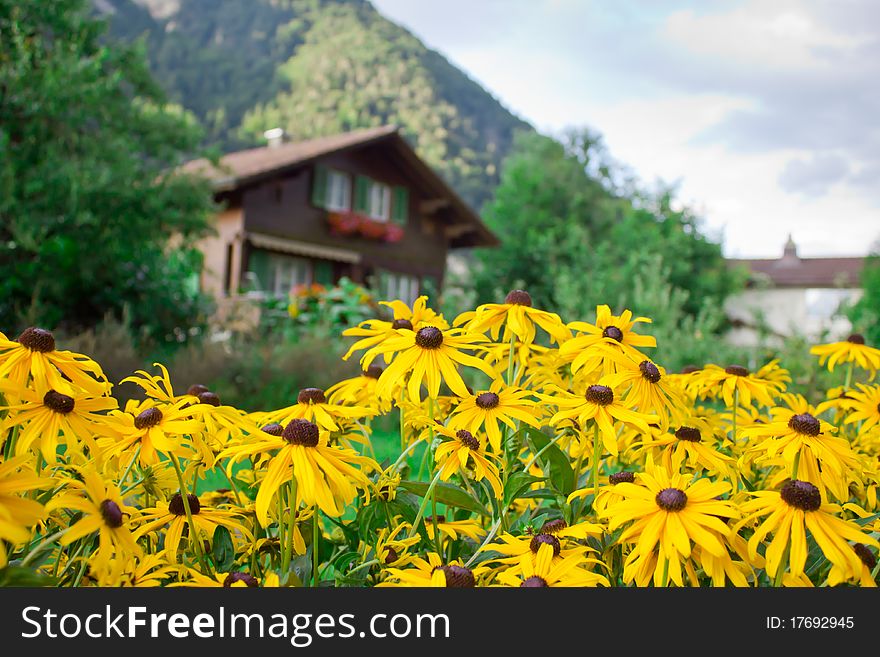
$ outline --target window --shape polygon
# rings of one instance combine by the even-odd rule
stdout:
[[[379,183],[371,181],[369,191],[367,213],[372,218],[381,221],[388,221],[390,217],[390,203],[391,191],[389,186]]]
[[[334,211],[346,211],[351,209],[351,190],[350,179],[348,175],[339,171],[328,170],[327,180],[325,206],[327,210]]]
[[[268,257],[269,282],[268,280],[267,290],[276,297],[286,297],[296,285],[309,285],[312,281],[312,274],[311,261],[307,259],[271,253]]]
[[[393,300],[398,299],[410,305],[416,300],[419,294],[419,278],[403,274],[388,272],[382,272],[380,276],[380,290],[384,300]]]

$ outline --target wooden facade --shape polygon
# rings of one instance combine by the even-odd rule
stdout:
[[[294,285],[314,283],[333,285],[343,276],[376,289],[382,296],[394,296],[411,302],[421,292],[441,289],[449,249],[496,245],[497,240],[476,215],[415,153],[392,125],[293,144],[281,144],[229,154],[216,167],[202,160],[189,163],[185,169],[212,178],[217,199],[225,208],[216,218],[216,234],[201,243],[206,265],[201,278],[202,288],[217,297],[232,296],[245,292],[285,295]]]

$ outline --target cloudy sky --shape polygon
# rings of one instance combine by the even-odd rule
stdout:
[[[632,168],[647,183],[658,179],[679,184],[679,197],[704,216],[706,230],[722,240],[728,257],[774,257],[779,254],[789,232],[803,255],[863,255],[880,237],[880,4],[874,0],[708,0],[697,2],[655,0],[373,0],[382,13],[406,27],[490,90],[504,105],[543,132],[554,133],[572,124],[592,127],[602,133],[613,157]]]

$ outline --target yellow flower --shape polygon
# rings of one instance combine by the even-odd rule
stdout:
[[[436,519],[438,529],[442,537],[447,537],[452,541],[458,540],[459,536],[465,536],[478,543],[487,533],[487,530],[482,527],[477,521],[472,519],[458,520],[449,520],[443,515],[438,515]],[[425,516],[425,528],[429,539],[434,540],[433,516]]]
[[[454,326],[464,326],[470,332],[483,333],[488,330],[493,340],[498,341],[500,330],[504,325],[502,342],[508,343],[514,335],[522,343],[528,345],[534,342],[536,335],[535,325],[539,326],[547,332],[553,342],[562,342],[571,337],[570,332],[557,314],[533,308],[531,296],[523,290],[513,290],[507,296],[503,304],[483,304],[474,311],[464,312],[455,319]]]
[[[133,538],[131,530],[131,518],[139,513],[136,508],[124,504],[119,488],[112,483],[105,482],[92,465],[75,469],[82,480],[70,479],[66,481],[67,490],[52,498],[46,505],[47,511],[62,509],[82,512],[82,518],[68,528],[60,540],[61,545],[66,546],[76,540],[97,532],[99,543],[90,560],[95,572],[102,573],[108,569],[112,558],[128,558],[143,555],[142,551]]]
[[[374,347],[381,344],[386,340],[398,337],[397,330],[401,328],[416,331],[425,325],[434,326],[444,331],[449,328],[448,324],[442,316],[426,306],[428,297],[423,295],[414,302],[411,310],[404,302],[397,300],[379,303],[392,309],[394,318],[392,322],[376,319],[361,322],[358,326],[344,330],[341,335],[362,338],[351,346],[347,353],[343,356],[343,360],[347,360],[354,352]],[[386,353],[385,358],[386,362],[390,362],[390,353]]]
[[[44,506],[33,500],[25,498],[21,494],[30,491],[47,488],[54,480],[37,476],[22,469],[31,463],[26,455],[0,462],[0,569],[6,566],[8,557],[6,543],[14,546],[27,542],[31,536],[30,528],[45,518]]]
[[[713,364],[707,364],[705,368],[694,375],[703,380],[703,394],[708,394],[714,398],[720,395],[728,407],[734,407],[734,392],[738,393],[739,405],[750,406],[754,400],[768,406],[773,406],[775,397],[781,394],[785,388],[785,384],[776,377],[768,379],[761,378],[756,374],[751,374],[748,369],[740,365],[733,365],[723,368]]]
[[[366,367],[380,354],[395,352],[395,356],[378,380],[377,393],[380,398],[393,396],[395,387],[409,374],[407,389],[410,401],[420,402],[422,381],[426,382],[429,398],[437,399],[442,380],[457,395],[464,398],[470,394],[457,369],[458,364],[478,369],[494,379],[498,376],[485,362],[471,355],[466,354],[461,350],[479,348],[481,343],[486,341],[485,336],[465,333],[458,329],[442,330],[434,326],[425,325],[416,332],[406,329],[397,330],[398,335],[369,350],[362,360],[362,366]]]
[[[548,543],[541,543],[537,553],[533,556],[527,553],[520,557],[518,568],[505,570],[498,574],[498,581],[504,586],[529,587],[594,587],[599,585],[610,586],[608,579],[602,575],[589,571],[582,567],[586,560],[582,556],[572,555],[554,560],[554,547]]]
[[[456,560],[444,565],[440,556],[432,552],[427,554],[427,560],[420,557],[414,557],[407,568],[391,568],[387,569],[388,578],[376,586],[385,587],[424,587],[457,588],[472,588],[476,586],[479,577],[486,572],[486,568],[478,567],[473,570],[462,565],[460,561]]]
[[[377,414],[376,410],[366,407],[342,405],[328,402],[324,390],[317,388],[304,388],[299,391],[296,404],[276,411],[256,415],[254,419],[262,423],[271,423],[286,426],[294,419],[305,419],[318,425],[322,430],[331,431],[340,431],[339,422],[369,417]]]
[[[102,395],[108,392],[112,386],[97,363],[86,356],[68,351],[57,351],[54,337],[52,333],[41,328],[31,327],[21,333],[15,341],[10,340],[0,331],[0,381],[8,380],[19,390],[26,389],[32,376],[35,388],[46,390],[53,389],[66,393],[70,392],[72,384],[94,395]]]
[[[638,586],[646,586],[652,575],[655,587],[666,585],[665,576],[679,586],[683,586],[682,560],[690,560],[693,546],[699,546],[708,553],[721,557],[727,554],[727,543],[731,530],[722,519],[735,517],[739,514],[732,503],[718,498],[731,489],[727,482],[713,482],[706,478],[696,479],[692,476],[667,472],[665,468],[657,467],[649,460],[644,472],[634,474],[636,482],[616,484],[615,490],[623,499],[605,509],[600,516],[608,519],[610,532],[624,525],[628,525],[619,538],[620,543],[634,545],[624,564],[623,578],[626,583],[635,581]]]
[[[268,463],[268,469],[259,487],[255,508],[258,519],[263,526],[267,526],[268,508],[273,497],[280,487],[295,477],[297,484],[297,499],[309,506],[318,506],[327,516],[336,517],[342,515],[345,506],[356,497],[358,488],[368,489],[370,485],[369,479],[356,465],[368,470],[380,470],[379,466],[371,459],[359,455],[352,450],[328,445],[328,432],[320,430],[316,424],[301,418],[290,421],[282,431],[271,434],[264,430],[259,435],[251,436],[248,442],[242,445],[229,447],[219,455],[219,459],[230,457],[229,467],[236,461],[246,456],[274,453]]]
[[[479,440],[467,430],[463,429],[455,431],[437,424],[436,431],[452,439],[443,442],[435,449],[434,458],[438,466],[441,480],[446,481],[454,474],[459,474],[463,476],[468,469],[472,469],[475,480],[481,481],[485,479],[491,486],[497,498],[502,498],[503,492],[498,469],[483,452]]]
[[[649,432],[648,424],[658,421],[657,415],[649,415],[631,410],[628,405],[619,400],[613,389],[603,385],[590,385],[584,395],[576,395],[552,386],[547,387],[552,394],[539,395],[545,400],[556,405],[559,409],[550,420],[550,424],[554,426],[566,421],[575,420],[584,428],[589,420],[593,420],[599,428],[606,451],[615,456],[619,454],[618,437],[614,425],[615,420],[633,425],[645,433]]]
[[[623,396],[625,401],[635,409],[645,413],[658,415],[661,428],[666,429],[671,422],[680,422],[687,413],[685,396],[683,391],[669,380],[664,369],[649,359],[635,360],[630,356],[607,349],[609,358],[617,364],[615,373],[606,375],[600,382],[618,391],[626,391]]]
[[[166,550],[153,554],[146,554],[139,558],[119,557],[110,560],[106,571],[94,573],[98,586],[105,587],[156,587],[163,586],[174,575],[179,572],[177,567],[168,563]]]
[[[330,404],[335,404],[373,408],[386,412],[391,408],[387,402],[384,403],[377,399],[376,390],[377,383],[383,369],[380,365],[372,364],[361,373],[361,375],[346,379],[335,384],[326,390],[325,394]]]
[[[140,404],[130,407],[133,412],[113,413],[108,420],[120,435],[119,439],[107,439],[98,441],[99,446],[105,455],[127,460],[133,458],[137,449],[138,462],[143,465],[154,465],[159,463],[159,454],[189,456],[198,451],[206,462],[212,458],[211,451],[200,438],[202,424],[192,416],[192,412],[187,406],[187,402],[165,403],[157,403],[149,399]]]
[[[850,390],[847,394],[847,398],[843,400],[842,404],[849,412],[844,420],[845,425],[860,422],[859,433],[866,433],[876,426],[880,426],[880,385],[869,386],[857,383],[858,390]]]
[[[605,364],[610,364],[607,360],[607,351],[598,351],[594,348],[601,345],[629,354],[633,359],[641,361],[645,358],[637,348],[656,347],[656,339],[651,336],[641,335],[634,332],[633,328],[636,323],[649,323],[653,320],[646,317],[633,318],[630,310],[624,310],[619,317],[612,314],[609,305],[598,305],[596,311],[596,325],[578,321],[569,323],[567,328],[583,333],[565,342],[560,346],[559,354],[571,363],[572,372],[576,373],[586,366],[587,373]]]
[[[515,387],[506,387],[501,379],[495,379],[487,391],[481,391],[463,398],[449,418],[448,426],[453,429],[466,429],[473,433],[484,427],[494,453],[501,453],[501,433],[499,421],[506,425],[513,433],[516,429],[515,419],[537,428],[540,427],[540,410],[528,391],[522,390]]]
[[[673,433],[665,432],[656,436],[646,433],[642,441],[633,445],[635,454],[650,452],[653,462],[659,462],[666,470],[678,472],[685,466],[690,470],[696,472],[708,471],[710,475],[719,475],[733,483],[737,480],[734,460],[714,448],[711,443],[703,442],[703,435],[700,428],[684,425],[679,427]]]
[[[856,524],[837,517],[841,510],[840,506],[833,504],[823,504],[819,489],[811,483],[799,480],[787,480],[779,491],[760,491],[750,494],[755,497],[741,506],[745,515],[740,525],[759,518],[766,517],[755,530],[748,543],[750,555],[754,555],[769,534],[773,533],[773,540],[766,547],[766,572],[771,578],[775,578],[779,569],[784,566],[784,554],[788,554],[789,573],[795,577],[803,575],[808,553],[807,530],[828,560],[837,568],[836,575],[842,581],[858,580],[861,576],[862,560],[846,541],[850,540],[877,548],[880,544]]]
[[[852,334],[845,340],[812,347],[810,353],[819,356],[819,365],[827,364],[828,370],[832,372],[836,365],[844,363],[852,363],[864,370],[868,371],[873,375],[880,367],[880,349],[866,345],[864,337],[860,334]]]
[[[219,572],[212,577],[205,575],[195,568],[188,567],[185,572],[189,579],[171,584],[168,586],[197,587],[210,588],[214,587],[231,588],[276,588],[280,586],[279,578],[276,573],[264,573],[262,584],[256,577],[248,573],[239,571]]]

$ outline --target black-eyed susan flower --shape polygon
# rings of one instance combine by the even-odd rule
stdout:
[[[480,370],[493,379],[498,375],[482,360],[463,351],[477,349],[486,341],[485,336],[463,332],[459,329],[442,330],[436,326],[425,325],[417,331],[402,329],[397,331],[398,335],[369,350],[361,361],[363,367],[368,367],[377,355],[389,353],[395,353],[392,361],[379,377],[376,394],[381,398],[393,398],[395,388],[408,376],[407,392],[411,401],[420,402],[422,382],[426,384],[429,399],[438,398],[441,380],[459,397],[468,397],[469,391],[458,370],[458,364]]]
[[[79,539],[92,534],[98,533],[98,545],[90,559],[90,564],[96,572],[104,572],[109,566],[111,558],[124,558],[143,555],[143,551],[136,543],[131,531],[132,521],[139,513],[137,509],[125,503],[117,486],[111,482],[106,482],[94,467],[86,466],[77,469],[78,478],[65,480],[65,490],[50,499],[46,506],[47,511],[62,509],[82,512],[82,517],[68,528],[60,540],[61,545],[66,546]]]
[[[543,329],[554,342],[561,342],[571,337],[570,332],[557,314],[533,308],[531,296],[525,290],[512,290],[506,297],[504,303],[496,304],[484,304],[471,311],[460,314],[453,322],[453,326],[464,326],[469,332],[482,333],[488,331],[494,341],[498,341],[501,328],[504,327],[504,332],[501,336],[501,342],[508,343],[514,338],[527,345],[534,342],[536,335],[536,325]]]
[[[40,392],[29,389],[22,389],[17,393],[21,403],[10,406],[0,406],[0,410],[8,410],[9,414],[0,425],[0,434],[16,426],[20,428],[15,452],[19,455],[37,449],[48,464],[56,463],[59,455],[58,447],[63,444],[72,449],[83,449],[88,446],[93,458],[99,455],[96,436],[116,435],[103,412],[117,408],[117,401],[111,397],[95,397],[83,391],[67,387],[68,395],[51,389]]]
[[[713,364],[707,364],[704,368],[694,375],[703,380],[703,394],[708,395],[714,398],[720,397],[729,408],[737,407],[741,404],[747,406],[752,405],[753,400],[768,406],[773,406],[775,398],[785,390],[785,384],[777,378],[763,379],[752,373],[745,367],[741,365],[732,365],[722,368]]]
[[[623,578],[626,583],[635,581],[638,586],[645,586],[652,578],[655,586],[666,586],[669,581],[683,587],[683,561],[690,559],[693,546],[698,545],[708,553],[723,557],[727,552],[728,537],[732,531],[723,519],[738,517],[738,511],[732,503],[720,498],[731,489],[730,484],[668,471],[648,461],[644,472],[636,473],[634,483],[621,483],[615,486],[615,492],[621,495],[622,500],[605,508],[600,517],[608,518],[608,527],[611,532],[627,524],[619,539],[622,544],[631,544],[632,548],[625,561]]]
[[[619,316],[612,315],[609,305],[599,305],[596,309],[596,324],[577,321],[568,324],[569,330],[581,333],[566,341],[560,346],[559,355],[571,363],[572,372],[576,373],[584,368],[588,371],[601,367],[607,361],[607,352],[596,351],[595,347],[602,345],[627,353],[634,359],[641,361],[645,358],[639,349],[649,347],[656,347],[656,339],[652,336],[637,334],[634,329],[635,323],[650,323],[652,319],[645,317],[633,317],[632,312],[626,308]]]
[[[453,541],[457,540],[463,536],[469,538],[478,543],[487,534],[487,530],[481,526],[479,522],[473,519],[453,520],[448,518],[444,515],[438,514],[436,518],[437,527],[444,540],[447,538]],[[425,519],[425,529],[430,540],[434,540],[434,517],[428,515]]]
[[[183,580],[169,585],[174,586],[212,588],[276,588],[280,586],[279,576],[273,572],[265,573],[261,580],[247,572],[234,570],[216,573],[212,576],[205,575],[195,568],[189,567],[185,571]]]
[[[867,345],[862,334],[852,334],[845,340],[811,347],[810,353],[819,356],[819,365],[826,365],[829,371],[833,371],[837,364],[853,364],[873,374],[880,368],[880,349]]]
[[[166,585],[178,574],[179,570],[177,566],[168,562],[166,550],[156,553],[133,558],[127,556],[114,558],[110,560],[105,571],[91,573],[95,579],[97,585],[103,587],[158,587]]]
[[[187,515],[181,494],[176,492],[168,502],[158,501],[154,507],[142,510],[137,529],[134,534],[136,539],[163,529],[165,530],[164,546],[170,560],[176,561],[184,531],[189,531]],[[244,525],[239,511],[208,506],[194,494],[188,494],[188,502],[193,521],[200,540],[210,543],[218,526],[225,527],[238,541],[247,540],[252,541],[254,537],[250,530]],[[189,533],[186,540],[193,540]]]
[[[185,401],[173,404],[158,403],[148,399],[139,404],[128,405],[125,412],[112,413],[107,420],[119,436],[97,442],[105,456],[128,460],[135,457],[142,466],[158,464],[161,454],[189,457],[197,452],[207,461],[212,458],[211,450],[199,439],[203,423],[194,418]]]
[[[880,386],[876,385],[871,386],[860,383],[856,384],[857,390],[850,390],[847,394],[847,399],[841,403],[849,411],[844,419],[845,424],[859,423],[859,433],[867,434],[873,428],[880,425]]]
[[[386,412],[391,408],[387,401],[380,401],[376,394],[376,386],[383,369],[380,365],[374,363],[362,371],[360,375],[339,381],[324,392],[330,404],[334,404],[372,408],[377,407],[381,412]]]
[[[332,447],[328,444],[329,432],[323,431],[314,423],[301,417],[290,421],[278,436],[263,430],[243,444],[229,447],[220,454],[219,458],[229,458],[230,465],[241,458],[263,454],[273,454],[269,459],[265,476],[260,484],[256,499],[256,515],[261,524],[266,527],[270,502],[280,487],[295,477],[297,498],[309,506],[318,506],[327,516],[336,517],[343,513],[346,505],[356,497],[358,489],[369,489],[370,482],[364,471],[381,470],[372,459],[359,455],[352,450],[340,447]]]
[[[322,430],[331,431],[341,431],[340,425],[348,421],[369,417],[376,414],[377,410],[364,406],[354,406],[330,403],[322,389],[316,388],[305,388],[300,390],[297,396],[297,403],[279,410],[259,415],[256,419],[262,424],[274,423],[286,426],[294,419],[305,419],[318,425]]]
[[[667,378],[665,369],[647,358],[637,361],[629,355],[608,350],[608,356],[617,364],[616,372],[605,376],[599,381],[615,390],[623,392],[623,398],[636,410],[658,416],[660,427],[665,429],[671,423],[680,423],[687,414],[685,393]]]
[[[454,430],[438,425],[437,433],[450,439],[441,443],[435,450],[434,458],[439,469],[440,480],[448,481],[455,473],[465,477],[465,473],[472,473],[473,478],[478,481],[484,480],[489,483],[497,498],[502,498],[503,490],[498,468],[495,464],[491,462],[492,456],[485,453],[478,439],[469,431],[465,429]]]
[[[426,559],[421,557],[414,557],[407,568],[387,568],[387,578],[377,586],[384,587],[423,587],[446,588],[473,588],[477,586],[481,575],[485,573],[488,569],[478,566],[473,569],[464,566],[459,559],[445,564],[437,553],[429,552]]]
[[[543,399],[559,408],[549,421],[554,427],[561,423],[576,420],[581,427],[586,427],[589,421],[593,421],[599,429],[605,450],[615,456],[619,454],[618,436],[614,426],[616,421],[632,425],[644,432],[649,432],[648,424],[657,422],[657,416],[633,411],[629,404],[620,399],[611,387],[597,384],[588,387],[583,395],[573,394],[560,388],[549,386],[546,393],[539,396]]]
[[[57,390],[68,394],[72,385],[95,395],[105,395],[112,387],[99,365],[87,356],[68,351],[57,351],[54,335],[49,331],[35,327],[28,327],[13,342],[0,331],[0,381],[7,380],[19,389],[27,389],[31,378],[35,388],[46,390]]]
[[[787,480],[779,490],[759,491],[750,494],[755,498],[742,504],[743,518],[741,524],[763,518],[748,541],[749,553],[754,556],[770,534],[774,537],[766,546],[766,573],[777,582],[781,582],[780,569],[785,569],[787,561],[789,573],[796,578],[803,574],[808,555],[807,532],[811,535],[829,562],[837,568],[836,575],[842,581],[858,580],[861,576],[863,562],[847,541],[853,541],[880,549],[880,544],[856,524],[838,517],[842,508],[835,504],[823,503],[819,489],[809,482],[798,480]]]
[[[515,568],[506,569],[498,573],[497,579],[500,585],[529,588],[536,587],[582,587],[609,586],[609,581],[604,575],[585,569],[583,566],[586,561],[582,556],[574,554],[563,558],[555,558],[554,546],[547,542],[540,543],[537,553],[533,555],[526,553],[521,556]]]
[[[536,428],[540,427],[541,411],[529,392],[518,388],[505,386],[501,379],[496,379],[487,390],[479,391],[462,399],[449,417],[448,426],[453,429],[466,429],[473,434],[481,429],[485,430],[491,449],[497,454],[502,452],[500,421],[512,431],[517,429],[516,420]]]
[[[686,469],[692,472],[706,473],[712,476],[719,476],[733,483],[737,478],[734,459],[717,450],[713,445],[713,437],[710,433],[705,442],[700,428],[683,424],[672,431],[655,434],[644,434],[642,441],[633,444],[634,454],[650,452],[652,460],[659,463],[668,471],[679,472]]]
[[[416,299],[411,309],[403,302],[399,300],[379,302],[392,309],[393,314],[393,320],[389,322],[381,319],[373,319],[362,322],[356,327],[345,329],[341,334],[345,336],[361,338],[354,343],[343,357],[346,361],[354,352],[369,349],[379,345],[386,340],[398,337],[397,329],[419,330],[424,325],[433,326],[445,331],[450,327],[442,315],[427,307],[427,301],[428,297],[423,295]],[[391,353],[386,353],[385,362],[390,362]]]

